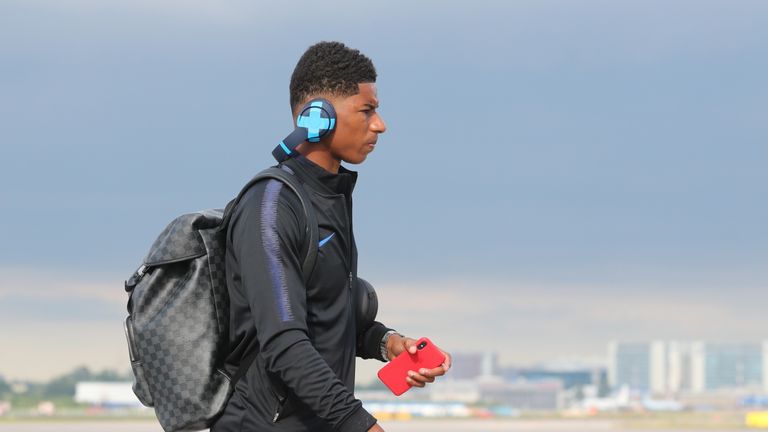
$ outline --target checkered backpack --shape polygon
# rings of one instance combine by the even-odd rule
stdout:
[[[124,326],[128,341],[129,355],[135,379],[133,391],[144,405],[155,408],[155,413],[165,432],[201,430],[209,427],[223,409],[239,378],[243,376],[254,359],[254,354],[242,360],[239,369],[229,370],[224,363],[228,355],[229,303],[224,264],[227,226],[234,207],[248,189],[260,180],[274,178],[288,185],[300,199],[306,216],[308,243],[303,268],[305,281],[314,266],[317,254],[318,229],[308,196],[299,182],[287,167],[266,169],[253,178],[224,209],[213,209],[183,215],[173,220],[157,238],[139,269],[125,282],[125,289],[129,293],[128,314]]]

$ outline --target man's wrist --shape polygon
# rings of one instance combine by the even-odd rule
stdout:
[[[393,335],[397,335],[401,337],[404,336],[393,330],[388,330],[383,336],[380,343],[380,351],[381,357],[383,361],[389,361],[388,354],[388,344],[389,338]]]

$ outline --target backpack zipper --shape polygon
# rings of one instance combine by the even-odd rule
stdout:
[[[147,264],[142,264],[130,278],[124,283],[125,291],[130,293],[146,274],[149,268]]]
[[[145,275],[148,268],[148,266],[144,264],[143,266],[142,264],[136,272],[138,279],[141,279]]]

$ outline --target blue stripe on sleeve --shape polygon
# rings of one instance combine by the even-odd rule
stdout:
[[[261,223],[262,243],[267,257],[269,274],[280,318],[283,322],[294,320],[289,300],[283,263],[278,236],[277,219],[278,198],[283,185],[281,181],[272,179],[267,183],[261,206]]]

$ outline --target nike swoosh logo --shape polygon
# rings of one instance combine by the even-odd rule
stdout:
[[[336,232],[332,233],[327,237],[319,241],[318,249],[319,248],[320,248],[333,238],[335,234],[335,233]]]

